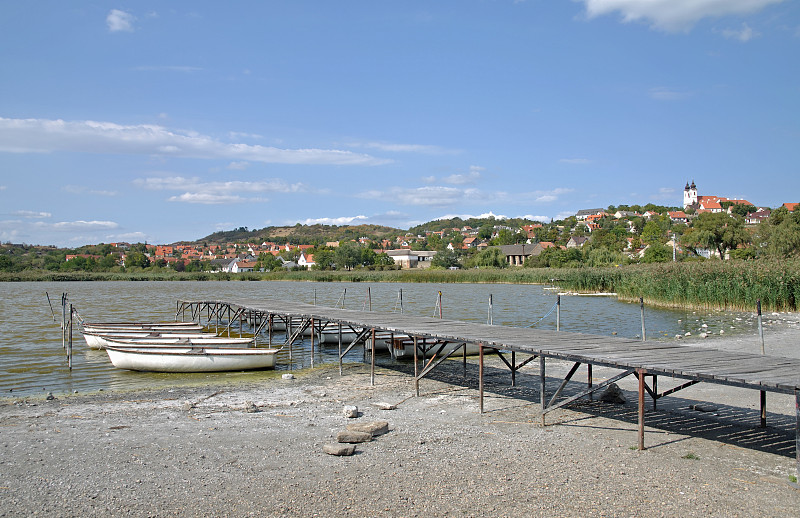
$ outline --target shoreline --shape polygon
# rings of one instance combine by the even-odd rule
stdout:
[[[647,410],[645,452],[632,449],[636,445],[635,394],[628,383],[619,383],[629,402],[621,406],[584,400],[548,415],[547,426],[538,425],[537,370],[518,373],[518,387],[508,386],[509,373],[495,356],[488,360],[486,413],[479,414],[474,360],[470,360],[466,381],[459,361],[446,362],[421,382],[421,397],[415,397],[409,365],[377,368],[376,385],[370,387],[368,364],[346,364],[342,378],[335,363],[295,372],[293,381],[275,377],[255,382],[74,395],[48,400],[0,401],[0,447],[3,451],[0,487],[0,514],[79,516],[229,516],[245,514],[268,516],[676,516],[789,516],[800,512],[800,493],[787,483],[795,473],[793,407],[780,395],[770,396],[768,429],[755,428],[758,392],[703,384],[663,399],[658,411]],[[353,457],[334,457],[321,452],[349,422],[387,420],[390,432],[358,446]],[[800,329],[792,328],[768,336],[780,350],[795,348]],[[753,337],[713,340],[725,348],[752,347]],[[346,405],[356,405],[363,416],[349,420],[341,412]],[[711,413],[691,410],[693,401],[716,408]],[[379,410],[378,401],[396,405],[394,410]],[[553,362],[552,373],[570,367]],[[596,380],[607,375],[597,368]],[[691,340],[692,345],[714,343]]]

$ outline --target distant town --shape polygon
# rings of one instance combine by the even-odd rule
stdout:
[[[0,246],[0,272],[34,269],[65,271],[117,271],[161,269],[236,273],[282,269],[377,269],[507,267],[571,267],[711,259],[753,259],[761,257],[791,257],[800,253],[800,203],[787,202],[778,207],[759,206],[747,200],[714,195],[700,195],[694,180],[683,188],[683,206],[625,205],[583,209],[564,219],[547,223],[520,219],[484,218],[437,220],[406,230],[374,225],[347,226],[301,225],[250,230],[245,227],[213,234],[197,241],[161,244],[114,242],[64,249],[47,246],[5,243]]]

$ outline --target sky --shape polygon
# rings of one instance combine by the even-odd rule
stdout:
[[[627,204],[681,206],[684,186],[694,179],[699,194],[745,198],[759,207],[800,201],[800,5],[797,0],[674,0],[204,1],[49,1],[0,3],[0,241],[69,247],[118,241],[160,243],[199,239],[218,230],[302,224],[381,224],[403,229],[442,217],[522,217],[544,221],[564,218],[582,209]]]

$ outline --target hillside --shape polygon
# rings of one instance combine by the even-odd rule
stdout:
[[[278,227],[272,226],[250,231],[244,226],[234,230],[216,232],[196,241],[196,243],[213,244],[221,244],[231,242],[262,242],[266,241],[278,243],[307,244],[315,244],[333,241],[357,239],[363,237],[367,237],[374,240],[379,240],[405,234],[403,230],[384,226],[367,224],[350,226],[324,225],[319,224],[311,225],[298,225]]]

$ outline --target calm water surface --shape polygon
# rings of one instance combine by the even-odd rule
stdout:
[[[242,373],[182,374],[143,373],[114,369],[104,351],[89,350],[77,329],[74,333],[73,370],[68,369],[58,324],[54,321],[46,296],[48,292],[60,323],[60,299],[63,291],[84,319],[91,321],[174,320],[177,299],[191,300],[268,297],[329,306],[344,305],[347,309],[368,310],[370,299],[373,311],[386,312],[398,311],[401,289],[404,313],[417,316],[434,316],[438,291],[442,292],[444,318],[487,323],[491,295],[493,324],[498,325],[552,329],[556,328],[555,294],[541,286],[494,284],[318,283],[310,282],[132,282],[0,283],[0,397],[137,389],[225,380],[252,380],[279,375],[281,370],[310,366],[309,340],[293,348],[293,365],[289,364],[288,349],[278,356],[277,370]],[[561,330],[639,338],[641,327],[640,305],[621,302],[612,297],[561,296]],[[673,340],[676,334],[698,333],[704,323],[710,333],[756,333],[753,316],[727,312],[702,312],[669,310],[646,307],[645,317],[647,340]],[[315,361],[336,362],[335,348],[315,351]],[[355,351],[352,360],[360,359],[363,353]]]

